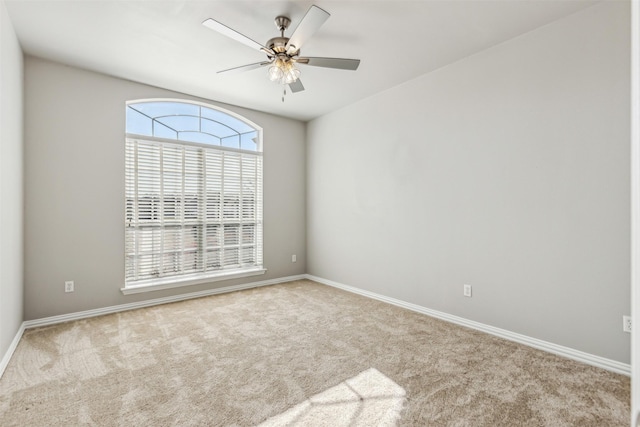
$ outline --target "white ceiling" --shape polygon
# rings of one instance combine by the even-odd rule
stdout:
[[[24,53],[79,67],[196,96],[303,120],[309,120],[389,88],[589,6],[596,1],[578,0],[474,0],[376,1],[348,0],[288,1],[262,0],[247,1],[145,0],[4,0]],[[356,72],[300,66],[305,92],[287,95],[285,102],[281,101],[282,87],[268,81],[265,68],[234,75],[217,75],[215,71],[261,61],[265,55],[200,25],[207,18],[212,18],[262,43],[279,34],[273,22],[277,15],[288,15],[292,21],[288,36],[313,3],[331,13],[331,17],[302,48],[302,56],[361,58],[361,65]]]

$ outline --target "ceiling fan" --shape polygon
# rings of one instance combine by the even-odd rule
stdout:
[[[347,70],[356,70],[361,60],[355,59],[317,57],[300,57],[300,48],[324,23],[331,15],[313,4],[309,9],[290,37],[285,37],[284,33],[291,23],[290,19],[285,16],[276,16],[275,21],[276,26],[280,32],[280,36],[272,38],[263,45],[215,20],[209,18],[203,22],[203,25],[250,47],[263,52],[267,55],[267,60],[219,71],[217,73],[231,73],[242,72],[268,66],[268,75],[270,80],[288,86],[293,93],[303,91],[304,87],[299,79],[300,71],[296,68],[296,64]]]

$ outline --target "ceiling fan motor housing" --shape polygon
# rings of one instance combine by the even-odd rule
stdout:
[[[268,49],[272,50],[276,55],[281,54],[286,54],[291,57],[299,55],[299,49],[291,44],[287,49],[287,44],[290,38],[286,37],[275,37],[267,41],[265,45]]]

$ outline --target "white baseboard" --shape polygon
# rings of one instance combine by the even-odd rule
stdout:
[[[23,325],[25,329],[50,325],[108,314],[163,304],[207,296],[231,292],[282,283],[306,278],[306,275],[297,275],[237,285],[201,291],[142,301],[95,309],[72,313],[25,321]]]
[[[5,354],[0,362],[0,378],[1,378],[5,370],[8,365],[11,358],[12,357],[25,330],[25,326],[24,321],[20,326],[15,336]]]
[[[391,304],[449,322],[477,330],[512,341],[587,364],[610,371],[629,376],[631,375],[631,365],[623,363],[541,340],[467,319],[396,299],[315,276],[307,274],[305,277],[316,282]]]
[[[32,320],[24,321],[21,325],[9,348],[0,362],[0,378],[4,372],[23,334],[25,329],[49,325],[146,307],[184,300],[265,286],[297,280],[306,279],[391,304],[456,324],[467,327],[509,340],[607,370],[629,376],[631,375],[631,365],[627,364],[523,335],[417,305],[308,274],[302,274],[250,283],[196,292],[96,309]]]

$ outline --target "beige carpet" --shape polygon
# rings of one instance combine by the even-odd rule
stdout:
[[[274,426],[295,425],[356,426],[628,426],[630,409],[630,379],[625,377],[366,298],[307,281],[301,281],[131,311],[26,331],[0,383],[0,426],[63,426],[86,425],[115,426]]]

